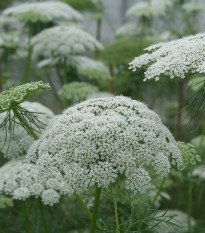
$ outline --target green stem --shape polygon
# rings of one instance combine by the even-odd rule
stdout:
[[[47,224],[44,212],[42,203],[40,199],[39,200],[39,205],[40,213],[43,225],[44,229],[44,231],[45,233],[49,233]]]
[[[27,213],[27,202],[25,202],[24,205],[23,210],[24,208],[25,222],[25,232],[28,233],[30,232],[29,225],[29,217]]]
[[[101,194],[101,188],[97,187],[96,188],[96,192],[93,211],[90,227],[90,229],[89,233],[95,233],[96,227],[97,218],[99,209],[100,198]]]
[[[162,181],[155,196],[151,204],[151,208],[153,208],[156,201],[161,191],[166,180],[166,178],[165,176],[162,180]]]
[[[27,83],[29,80],[29,76],[30,70],[31,60],[33,49],[34,48],[30,45],[30,41],[29,44],[27,58],[26,63],[23,76],[22,80],[22,84]]]
[[[32,135],[35,140],[38,140],[39,138],[37,135],[29,125],[28,123],[22,116],[15,107],[13,110],[14,115],[18,118],[19,121],[23,123],[24,126],[30,135]]]
[[[120,229],[118,215],[117,204],[117,200],[115,195],[113,192],[113,200],[114,206],[115,216],[117,231],[117,233],[120,233]]]
[[[187,232],[191,233],[191,221],[192,207],[192,194],[193,186],[192,177],[192,173],[190,177],[189,187],[188,196],[189,194],[188,205],[188,229],[189,231]]]
[[[77,200],[85,212],[87,216],[91,221],[92,219],[92,215],[90,211],[89,210],[86,205],[78,194],[74,193],[76,194],[74,194]],[[102,232],[102,228],[97,222],[96,224],[97,228],[101,231],[99,232]]]

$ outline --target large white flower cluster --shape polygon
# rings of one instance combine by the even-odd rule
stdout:
[[[103,188],[107,188],[109,184],[114,183],[121,177],[125,177],[125,184],[127,188],[135,193],[139,192],[144,194],[151,184],[151,179],[150,174],[154,173],[163,177],[168,175],[172,165],[180,166],[182,163],[182,159],[176,143],[170,132],[162,123],[158,115],[149,109],[142,103],[122,96],[116,97],[108,97],[88,100],[69,108],[61,115],[56,118],[47,128],[41,136],[30,148],[27,155],[27,160],[37,163],[43,175],[49,174],[54,169],[58,169],[64,176],[70,186],[78,193],[85,191],[91,186],[96,185]]]
[[[30,22],[34,23],[39,21],[42,22],[48,22],[53,21],[55,22],[59,20],[78,21],[83,21],[83,18],[81,14],[67,4],[63,3],[64,2],[52,1],[47,1],[43,2],[39,2],[25,3],[15,6],[12,6],[4,10],[2,13],[3,16],[10,16],[18,18],[21,21],[26,22]]]
[[[167,7],[170,7],[172,4],[173,3],[169,0],[163,1],[165,0],[149,0],[151,1],[142,2],[138,2],[136,3],[127,10],[126,15],[126,16],[131,17],[138,17],[145,16],[145,17],[156,16],[154,17],[164,15],[166,12]]]
[[[21,125],[16,124],[11,139],[9,135],[6,135],[6,130],[5,132],[2,128],[0,131],[0,151],[2,151],[5,157],[11,158],[15,158],[20,156],[25,155],[25,154],[31,145],[34,141],[33,137],[29,134],[26,131]],[[50,121],[54,116],[53,112],[49,109],[41,104],[36,102],[25,102],[21,104],[20,105],[20,106],[31,112],[36,113],[38,118],[41,123],[41,127],[44,128]],[[3,122],[6,113],[2,113],[1,115],[0,113],[0,123]]]
[[[205,73],[205,58],[204,54],[205,44],[205,33],[201,33],[196,35],[187,37],[173,41],[153,45],[145,49],[148,52],[136,58],[129,64],[131,69],[134,71],[139,68],[143,66],[149,66],[145,73],[145,77],[144,81],[154,78],[156,81],[159,80],[160,76],[167,76],[171,78],[177,77],[181,78],[185,78],[186,74],[197,73]]]
[[[7,163],[2,167],[0,169],[0,193],[7,195],[13,198],[13,199],[24,200],[30,197],[41,197],[42,201],[45,205],[52,205],[58,202],[60,198],[60,195],[71,194],[73,191],[65,181],[61,174],[59,172],[55,172],[55,176],[48,176],[46,180],[39,176],[39,172],[37,166],[33,164],[28,163],[24,160],[12,160]]]
[[[154,220],[153,220],[148,223],[149,227],[154,229],[153,232],[164,233],[173,233],[178,232],[183,233],[188,232],[189,228],[188,227],[188,215],[185,213],[179,210],[173,210],[169,209],[171,210],[161,210],[157,212],[154,216]],[[195,220],[192,217],[191,219],[191,227],[193,228],[196,224]]]
[[[103,49],[103,45],[100,43],[92,36],[82,30],[81,29],[69,26],[57,26],[44,30],[32,38],[31,44],[34,46],[34,52],[35,56],[39,55],[48,58],[52,57],[62,59],[62,58],[67,59],[72,55],[76,55]]]

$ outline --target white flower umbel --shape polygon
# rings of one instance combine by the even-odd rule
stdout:
[[[61,174],[59,172],[55,172],[55,177],[49,176],[45,179],[39,176],[39,172],[37,166],[33,164],[28,163],[24,160],[12,160],[0,168],[0,178],[1,176],[0,185],[0,193],[7,195],[13,198],[13,199],[24,200],[30,197],[41,197],[44,204],[53,206],[52,205],[58,202],[60,198],[60,195],[67,194],[71,194],[73,191],[65,181]]]
[[[130,67],[129,68],[135,71],[139,68],[144,66],[148,67],[145,73],[145,77],[144,81],[154,78],[157,82],[161,76],[166,77],[175,78],[173,77],[185,78],[187,74],[201,73],[205,73],[205,58],[204,54],[205,46],[205,33],[201,33],[196,35],[187,37],[173,41],[153,45],[145,49],[148,52],[136,58],[130,63],[129,62]]]
[[[39,140],[34,143],[28,151],[27,158],[30,161],[36,162],[41,171],[43,176],[50,173],[54,169],[58,169],[64,176],[70,186],[78,193],[85,191],[91,186],[96,185],[103,188],[107,188],[109,184],[117,182],[118,178],[125,177],[126,187],[135,193],[139,192],[144,193],[151,183],[150,171],[163,177],[167,176],[172,165],[182,165],[182,159],[176,143],[170,132],[162,123],[158,115],[149,109],[142,103],[122,96],[116,97],[108,97],[88,100],[69,108],[61,115],[56,118],[47,128],[41,136]]]
[[[20,156],[25,155],[25,154],[31,145],[34,141],[34,138],[20,125],[16,124],[12,135],[10,139],[8,134],[7,136],[5,131],[2,128],[0,131],[0,151],[2,151],[5,157],[11,158],[15,158]],[[45,125],[41,125],[43,129],[47,125],[54,116],[53,112],[49,109],[41,104],[36,102],[25,102],[20,105],[20,106],[31,112],[36,113],[36,115],[41,123]],[[6,114],[2,113],[1,115],[0,113],[0,123],[3,121]]]
[[[127,10],[126,15],[128,17],[143,17],[141,16],[149,17],[153,16],[154,17],[163,15],[166,13],[166,9],[172,5],[172,2],[169,0],[163,1],[165,0],[149,0],[151,1],[143,2],[138,2],[136,3]]]
[[[10,16],[18,18],[21,21],[28,23],[28,22],[32,23],[41,22],[55,22],[60,20],[75,21],[83,21],[83,18],[81,14],[67,4],[63,3],[64,2],[52,1],[46,1],[44,2],[40,2],[24,3],[16,6],[12,6],[4,10],[2,13],[3,16]]]
[[[153,232],[164,233],[172,233],[179,232],[181,233],[188,232],[189,228],[188,227],[188,215],[185,213],[179,210],[160,210],[153,216],[151,216],[157,220],[150,221],[148,224],[150,227],[151,229],[153,226]],[[192,217],[191,219],[191,227],[193,228],[196,224],[195,220]]]
[[[67,26],[57,26],[44,30],[32,38],[31,43],[34,47],[34,52],[35,56],[43,56],[47,58],[53,57],[58,59],[62,59],[66,60],[72,55],[76,55],[103,49],[103,45],[100,43],[92,36],[82,30],[78,28]]]

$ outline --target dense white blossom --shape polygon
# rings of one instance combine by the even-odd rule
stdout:
[[[131,69],[134,71],[143,66],[148,66],[147,70],[145,73],[145,77],[144,81],[154,78],[156,81],[159,80],[160,76],[167,76],[171,78],[177,77],[181,78],[185,78],[188,73],[205,73],[205,58],[204,54],[205,44],[205,33],[199,34],[168,42],[161,43],[153,45],[145,49],[148,52],[136,58],[129,64]]]
[[[148,224],[150,227],[150,228],[154,227],[154,232],[163,233],[174,233],[178,232],[183,233],[188,232],[189,228],[188,227],[188,215],[185,213],[179,210],[159,210],[154,216],[155,220],[150,221]],[[196,223],[194,219],[192,217],[191,220],[191,225],[192,229],[194,227]]]
[[[60,97],[61,96],[72,103],[78,103],[86,99],[87,97],[88,96],[98,91],[98,88],[95,86],[85,82],[72,82],[68,84],[65,84],[59,92]]]
[[[32,38],[31,42],[34,47],[34,52],[35,56],[40,55],[38,56],[43,56],[47,58],[53,57],[57,59],[65,59],[63,60],[69,59],[71,55],[76,55],[103,49],[103,45],[97,41],[94,37],[89,34],[78,28],[73,27],[69,26],[57,26],[44,30]]]
[[[9,137],[3,129],[0,130],[0,151],[2,151],[5,157],[14,158],[21,156],[25,154],[31,145],[34,141],[33,137],[29,134],[27,132],[21,125],[16,124],[11,139],[11,143],[10,140],[6,140],[6,135],[9,139]],[[38,117],[39,121],[43,123],[42,127],[45,128],[45,127],[50,121],[54,116],[53,112],[49,109],[41,104],[36,102],[25,102],[20,105],[20,106],[31,112],[32,112],[36,113],[37,117]],[[6,114],[2,113],[1,115],[0,113],[0,123],[3,122],[4,118]]]
[[[37,166],[33,164],[28,163],[24,160],[12,160],[0,168],[0,193],[7,195],[13,198],[13,199],[24,200],[30,197],[41,197],[44,204],[48,205],[52,205],[58,202],[60,198],[60,195],[67,194],[71,194],[73,191],[65,181],[61,174],[59,172],[55,172],[55,177],[47,175],[46,180],[39,176],[39,172]]]
[[[168,175],[171,165],[182,165],[182,159],[176,143],[170,132],[162,123],[158,115],[149,109],[142,103],[122,96],[116,97],[108,97],[88,100],[67,109],[52,122],[43,133],[38,141],[35,142],[30,148],[27,155],[27,159],[38,164],[43,176],[50,173],[54,169],[58,169],[64,176],[70,186],[77,192],[86,191],[90,186],[94,185],[105,188],[110,184],[116,182],[119,177],[125,177],[127,189],[137,192],[144,193],[151,183],[150,171],[163,177]]]
[[[55,22],[59,20],[78,21],[83,21],[83,18],[81,14],[67,4],[62,2],[54,1],[46,1],[44,2],[38,2],[24,3],[16,6],[12,6],[4,10],[2,13],[3,16],[10,16],[18,18],[21,21],[26,22],[30,22],[34,23],[39,21],[42,22]]]
[[[126,15],[126,16],[131,17],[138,17],[145,16],[145,17],[156,16],[154,17],[164,15],[166,12],[167,7],[170,7],[172,4],[173,3],[169,0],[163,1],[165,0],[149,0],[151,1],[138,2],[136,3],[127,10]]]

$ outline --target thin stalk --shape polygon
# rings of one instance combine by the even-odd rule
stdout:
[[[189,231],[187,232],[191,233],[191,222],[192,206],[192,194],[193,186],[192,177],[192,173],[191,173],[189,185],[189,189],[188,194],[189,195],[188,202],[188,229]]]
[[[183,100],[184,96],[183,94],[184,88],[184,84],[183,79],[180,79],[179,81],[179,85],[178,100],[178,110],[177,119],[176,134],[176,141],[179,141],[181,137],[181,126],[182,116]]]
[[[49,233],[47,224],[44,212],[42,203],[40,199],[39,200],[39,205],[40,213],[43,225],[44,229],[44,231],[45,233]]]
[[[111,80],[109,82],[109,92],[113,94],[114,93],[114,89],[113,76],[113,67],[111,64],[109,67],[110,77],[111,75]]]
[[[92,219],[92,214],[89,210],[86,205],[78,194],[74,193],[76,194],[74,194],[77,200],[85,212],[87,216],[91,221]],[[100,232],[102,232],[102,228],[97,222],[96,225]]]
[[[28,233],[30,232],[29,222],[29,218],[27,212],[27,202],[25,202],[23,207],[25,219],[25,232]]]
[[[165,176],[162,180],[162,181],[155,196],[151,204],[151,208],[153,208],[156,201],[161,191],[166,180],[166,178]]]
[[[14,116],[15,115],[18,119],[19,121],[23,123],[26,129],[29,133],[31,135],[32,135],[35,140],[38,140],[39,138],[38,136],[29,125],[28,123],[24,118],[18,111],[17,109],[13,109]]]
[[[96,188],[96,192],[94,204],[92,217],[90,227],[89,233],[95,233],[96,228],[96,224],[98,215],[100,200],[101,192],[101,188],[97,187]]]
[[[31,60],[33,49],[34,48],[30,45],[30,41],[29,43],[28,52],[27,56],[26,63],[23,76],[22,80],[22,84],[27,83],[29,80],[30,68],[31,64]]]
[[[0,65],[0,94],[3,90],[3,85],[2,72],[1,63]]]
[[[113,192],[113,200],[114,206],[115,216],[117,231],[117,233],[120,233],[120,229],[118,215],[117,204],[117,200],[115,195]]]
[[[64,62],[63,67],[63,77],[62,84],[65,85],[67,84],[67,71],[66,66],[67,66],[66,62]]]

